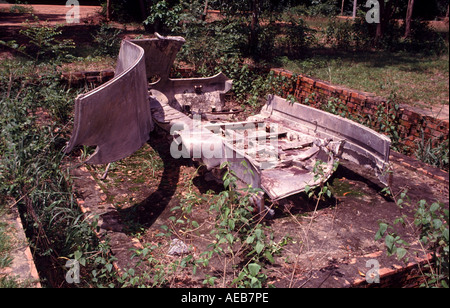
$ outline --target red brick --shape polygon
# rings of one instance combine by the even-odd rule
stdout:
[[[306,77],[301,77],[302,84],[303,83],[310,85],[311,87],[314,86],[315,82],[313,79]]]
[[[440,132],[435,130],[432,130],[432,136],[438,138],[442,137],[444,135]]]

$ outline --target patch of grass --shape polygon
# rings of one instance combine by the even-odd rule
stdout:
[[[355,185],[344,178],[338,179],[340,178],[335,178],[332,182],[330,189],[333,195],[338,196],[354,196],[358,197],[366,195],[362,192],[355,189]]]
[[[286,57],[279,59],[284,68],[294,72],[304,74],[353,89],[373,93],[380,96],[388,97],[395,92],[399,102],[417,106],[431,106],[443,104],[449,105],[449,60],[448,55],[442,56],[428,56],[401,52],[393,53],[385,51],[373,52],[369,51],[353,52],[337,52],[322,54],[316,54],[312,57],[299,60],[290,60]]]
[[[61,66],[61,72],[65,72],[93,71],[111,69],[114,70],[115,66],[116,59],[112,57],[108,56],[93,56],[89,55],[85,57],[80,57],[75,60],[68,63],[63,63]]]
[[[11,244],[11,240],[7,230],[8,229],[8,225],[6,223],[0,222],[0,269],[3,268],[7,267],[11,262],[12,261],[9,255],[9,251],[10,251],[12,247]]]

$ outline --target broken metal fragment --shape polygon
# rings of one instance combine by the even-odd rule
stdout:
[[[75,101],[74,127],[72,136],[64,152],[69,153],[77,145],[97,146],[95,152],[87,159],[86,163],[97,164],[105,164],[122,159],[134,153],[148,140],[149,134],[153,127],[153,123],[148,102],[147,81],[145,67],[144,50],[130,41],[122,41],[114,78],[113,79],[89,92],[78,96]]]
[[[150,83],[149,88],[151,92],[159,101],[166,102],[172,107],[179,111],[189,110],[190,113],[198,113],[200,114],[213,111],[222,111],[223,105],[223,95],[231,89],[232,81],[227,78],[224,74],[220,73],[212,77],[200,78],[185,78],[175,79],[169,78],[171,68],[178,52],[185,42],[184,38],[171,36],[165,37],[156,33],[156,38],[136,40],[132,40],[132,42],[142,47],[145,51],[146,72],[148,77],[156,76],[157,81]]]

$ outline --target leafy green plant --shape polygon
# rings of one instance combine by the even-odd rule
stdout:
[[[143,21],[144,25],[149,26],[149,25],[153,26],[155,31],[165,35],[169,34],[177,30],[177,28],[181,20],[182,5],[178,4],[171,7],[168,1],[162,0],[163,1],[158,1],[151,6],[149,10],[149,16]]]
[[[4,268],[8,266],[11,262],[12,261],[11,257],[9,253],[11,249],[11,238],[9,234],[8,233],[8,226],[6,223],[0,222],[0,268]]]
[[[424,132],[422,127],[421,129],[421,138],[419,143],[417,143],[417,148],[414,153],[417,158],[422,161],[433,166],[443,169],[448,170],[449,168],[449,141],[448,139],[443,142],[438,142],[437,138],[426,139]]]
[[[108,55],[113,56],[117,56],[120,46],[121,39],[119,35],[123,32],[119,29],[115,28],[110,24],[106,23],[102,23],[99,29],[91,36],[94,38],[94,42],[98,45],[94,53],[95,55],[102,56]]]
[[[274,255],[278,254],[282,249],[286,242],[284,239],[278,242],[273,241],[273,238],[266,233],[270,229],[263,224],[262,216],[255,212],[251,202],[252,198],[258,194],[260,190],[249,187],[242,190],[237,189],[235,184],[237,179],[231,170],[226,170],[223,177],[225,190],[220,193],[214,203],[211,204],[210,211],[217,214],[215,227],[211,233],[215,238],[214,242],[208,246],[210,250],[202,253],[204,258],[197,261],[206,267],[211,259],[215,254],[226,258],[229,265],[233,269],[232,286],[249,287],[263,287],[267,277],[264,271],[264,264],[274,262]],[[221,168],[225,168],[224,164]]]
[[[69,50],[75,48],[75,44],[73,40],[67,39],[59,40],[57,37],[62,34],[62,31],[58,25],[51,25],[47,23],[41,24],[37,18],[34,23],[27,22],[26,27],[19,32],[28,38],[30,44],[27,52],[32,58],[34,54],[34,61],[37,63],[42,60],[56,60],[60,61],[67,57]]]
[[[412,223],[406,214],[396,218],[392,224],[385,222],[380,222],[378,231],[375,236],[375,240],[380,240],[384,238],[385,247],[388,255],[395,255],[400,260],[408,261],[410,257],[415,257],[417,253],[413,246],[412,241],[403,239],[394,226],[399,225],[411,229],[413,234],[418,234],[418,242],[420,251],[426,256],[429,252],[432,256],[432,260],[419,270],[425,280],[421,287],[441,287],[448,288],[449,280],[449,209],[442,204],[437,202],[430,205],[424,200],[420,200],[414,210],[414,220]],[[408,195],[406,190],[402,191],[398,196],[393,195],[389,190],[390,195],[393,197],[397,205],[401,208],[406,206],[411,207]]]
[[[203,285],[215,286],[220,281],[222,286],[259,287],[266,286],[267,276],[264,270],[265,264],[275,262],[274,256],[280,253],[283,246],[287,244],[288,239],[284,238],[279,241],[274,241],[269,228],[264,222],[261,215],[256,212],[251,200],[261,190],[251,188],[237,189],[236,185],[237,179],[233,172],[227,169],[227,163],[221,166],[224,171],[223,179],[224,189],[221,193],[215,194],[211,191],[204,195],[198,194],[190,188],[192,183],[188,184],[179,206],[172,207],[173,216],[169,218],[171,226],[162,225],[163,232],[159,235],[170,239],[174,234],[178,237],[188,237],[196,234],[197,230],[201,229],[205,223],[200,224],[192,218],[192,210],[199,205],[209,204],[209,211],[214,218],[214,227],[211,231],[212,242],[207,246],[207,250],[201,252],[198,258],[192,258],[191,254],[181,260],[178,266],[182,268],[191,267],[194,274],[201,269],[205,271]],[[221,259],[224,265],[221,279],[216,274],[208,272],[210,262],[216,262]],[[163,277],[167,283],[174,272],[166,269],[170,262],[160,269],[161,273],[166,273]]]
[[[274,43],[273,50],[276,55],[285,55],[294,58],[298,58],[302,56],[307,48],[312,46],[317,42],[316,35],[316,30],[308,27],[304,20],[292,14],[281,14],[280,22],[283,22],[283,29],[278,31],[273,31],[269,34],[274,37]],[[267,46],[262,46],[261,53],[267,57],[273,56],[274,54],[268,52]],[[268,26],[264,28],[270,27]]]

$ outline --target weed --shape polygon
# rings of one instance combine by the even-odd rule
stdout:
[[[70,49],[76,48],[73,41],[68,39],[58,40],[57,36],[61,35],[62,31],[59,26],[48,25],[47,23],[41,25],[36,17],[35,23],[28,22],[25,28],[20,31],[20,33],[28,38],[30,44],[28,54],[32,57],[34,57],[35,64],[45,58],[47,60],[52,59],[60,61],[67,57],[69,48]]]
[[[0,269],[6,267],[10,264],[12,260],[10,255],[9,254],[9,253],[11,249],[11,239],[9,234],[8,233],[8,226],[6,223],[0,222]]]
[[[417,149],[415,151],[415,156],[420,160],[426,163],[431,165],[445,170],[449,170],[449,141],[448,139],[443,142],[438,142],[438,138],[425,139],[425,135],[422,127],[421,129],[421,137],[420,141],[417,145]]]
[[[120,35],[122,31],[113,27],[109,24],[103,22],[100,27],[96,32],[96,33],[92,35],[94,42],[98,45],[93,55],[100,56],[117,56],[120,46],[121,39],[119,35]]]
[[[375,236],[375,241],[384,238],[385,247],[388,255],[396,255],[397,259],[408,262],[410,257],[417,257],[417,250],[414,246],[415,239],[418,239],[419,250],[425,255],[431,254],[432,258],[424,267],[419,269],[424,281],[420,287],[441,287],[448,288],[449,280],[449,210],[442,203],[436,202],[430,205],[424,200],[420,200],[414,210],[414,221],[411,222],[409,218],[405,214],[396,218],[392,224],[385,222],[380,222],[378,231]],[[399,208],[411,207],[410,201],[407,190],[401,191],[399,195],[392,194],[392,190],[388,189],[389,193],[394,199]],[[418,238],[410,240],[406,240],[401,237],[395,227],[395,225],[402,225],[403,227],[412,229],[413,234],[418,234]]]

